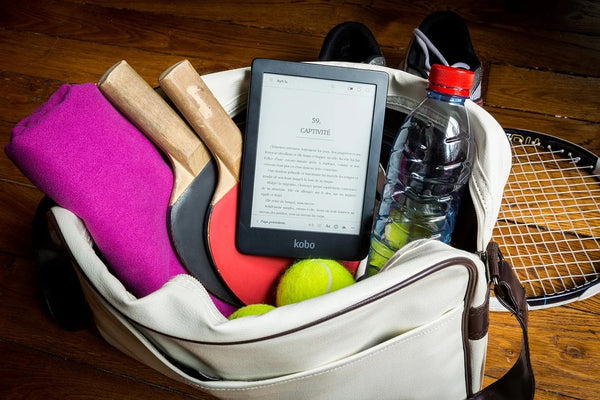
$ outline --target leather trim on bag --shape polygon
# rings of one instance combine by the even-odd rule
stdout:
[[[489,326],[489,299],[490,291],[488,287],[488,289],[485,302],[481,306],[477,307],[471,307],[469,311],[469,329],[468,336],[470,340],[477,340],[481,339],[487,335]]]
[[[472,384],[473,376],[472,378],[471,357],[471,347],[469,339],[470,323],[470,309],[469,305],[472,303],[478,276],[477,266],[469,259],[469,266],[466,265],[469,272],[469,282],[465,296],[464,305],[462,329],[463,347],[463,357],[465,365],[465,384],[467,397],[473,396]]]
[[[498,246],[495,242],[490,242],[486,250],[490,276],[494,282],[494,291],[501,304],[516,317],[522,330],[521,351],[518,359],[507,373],[473,396],[468,400],[486,400],[503,399],[530,400],[534,398],[535,392],[535,379],[530,358],[527,322],[528,309],[524,289],[520,283],[516,274],[511,266],[501,256]]]

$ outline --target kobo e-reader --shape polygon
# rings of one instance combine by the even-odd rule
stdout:
[[[388,73],[373,70],[255,58],[252,64],[245,139],[243,153],[236,245],[242,253],[299,258],[318,257],[348,260],[361,260],[367,255],[371,230],[388,83]]]

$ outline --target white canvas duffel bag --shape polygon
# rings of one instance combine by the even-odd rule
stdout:
[[[95,250],[84,223],[68,210],[55,206],[50,213],[62,245],[69,253],[98,330],[108,342],[130,356],[168,376],[223,399],[527,399],[533,398],[534,385],[528,353],[524,293],[510,266],[498,257],[498,248],[490,242],[510,166],[510,149],[503,128],[482,108],[467,100],[466,105],[475,137],[476,155],[467,198],[458,220],[454,247],[433,240],[419,240],[404,247],[393,256],[381,273],[343,289],[315,298],[276,309],[263,315],[228,320],[215,307],[201,283],[191,276],[179,274],[157,291],[143,298],[135,298],[110,271]],[[523,327],[523,343],[521,355],[513,368],[497,382],[481,390],[487,345],[488,305],[492,284],[498,299],[514,313]],[[389,73],[388,112],[405,114],[424,98],[426,81],[398,70],[362,64],[350,64],[355,67],[380,69]],[[204,80],[227,111],[233,116],[245,109],[249,72],[247,68],[204,75]]]

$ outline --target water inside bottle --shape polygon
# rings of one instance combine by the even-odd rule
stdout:
[[[391,152],[388,167],[386,183],[379,212],[373,231],[369,264],[370,274],[380,269],[396,250],[415,239],[432,238],[448,243],[453,231],[461,196],[470,174],[473,150],[469,143],[470,137],[468,130],[461,129],[461,124],[456,118],[448,117],[444,125],[431,122],[431,118],[423,118],[413,115],[401,127]]]

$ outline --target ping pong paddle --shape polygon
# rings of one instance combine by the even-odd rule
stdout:
[[[189,61],[185,60],[167,69],[158,80],[162,88],[214,155],[219,165],[219,181],[212,200],[210,212],[207,216],[206,234],[208,239],[208,248],[214,264],[222,277],[232,291],[246,304],[263,303],[271,303],[279,277],[295,261],[289,258],[260,256],[243,254],[238,251],[235,244],[235,236],[240,168],[242,149],[242,134]],[[354,273],[359,263],[346,263],[347,267]]]
[[[102,93],[117,108],[165,153],[171,162],[174,174],[174,183],[169,204],[167,218],[171,240],[181,261],[192,275],[196,277],[211,293],[227,303],[237,306],[241,305],[240,300],[231,292],[212,266],[205,244],[203,230],[205,215],[217,183],[217,167],[208,150],[188,126],[156,91],[125,61],[121,61],[109,69],[99,81],[98,86]]]

